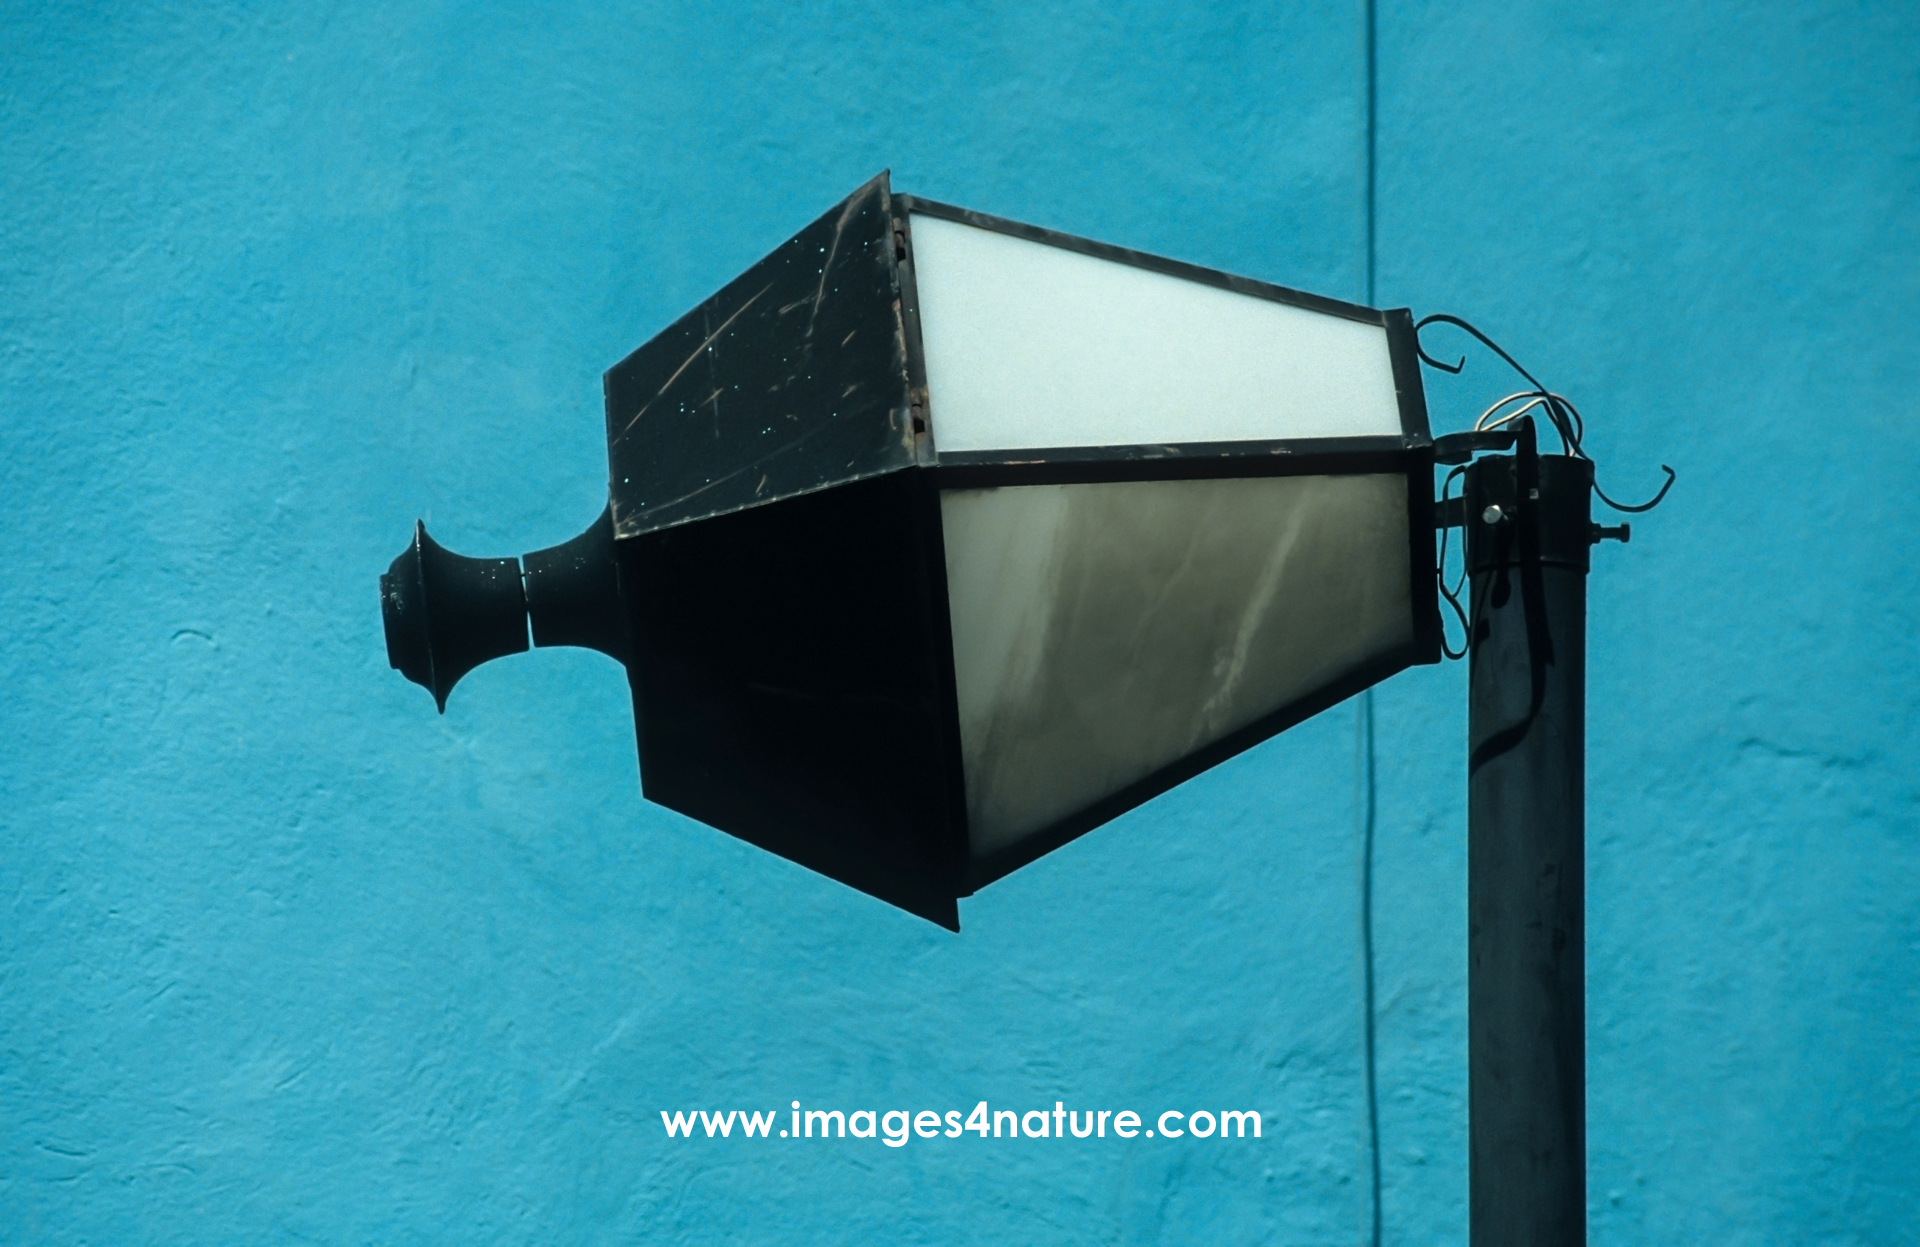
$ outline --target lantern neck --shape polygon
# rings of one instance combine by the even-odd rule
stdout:
[[[570,541],[514,559],[474,559],[450,552],[433,540],[417,520],[413,542],[379,579],[389,663],[410,680],[430,690],[443,714],[448,694],[461,677],[486,661],[527,650],[532,646],[574,646],[597,650],[625,664],[628,651],[610,510],[604,510],[594,523]]]

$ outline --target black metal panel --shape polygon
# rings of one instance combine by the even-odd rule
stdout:
[[[953,715],[937,505],[921,472],[897,473],[618,542],[632,650],[628,673],[634,694],[643,787],[650,799],[950,928],[957,929],[956,889],[965,850],[956,722]]]
[[[1437,530],[1434,495],[1432,450],[1429,444],[1412,453],[1414,465],[1407,475],[1408,496],[1410,599],[1413,609],[1417,656],[1412,661],[1417,664],[1438,664],[1442,656],[1443,626],[1439,604],[1436,534]]]
[[[892,211],[884,172],[605,374],[611,503],[616,535],[625,538],[896,470],[914,463],[906,349],[900,315]]]

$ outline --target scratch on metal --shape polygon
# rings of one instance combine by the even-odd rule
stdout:
[[[705,338],[672,374],[656,393],[623,428],[620,436],[624,437],[644,415],[654,402],[666,393],[692,363],[723,333],[761,297],[772,287],[770,282],[743,303],[740,307]]]
[[[859,196],[849,199],[836,222],[834,236],[827,258],[820,271],[820,278],[813,301],[806,336],[811,339],[827,280],[845,229],[859,206]]]

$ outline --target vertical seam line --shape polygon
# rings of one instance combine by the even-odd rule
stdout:
[[[1364,987],[1364,1052],[1369,1171],[1369,1240],[1371,1247],[1380,1247],[1383,1237],[1381,1150],[1378,1097],[1376,1027],[1376,981],[1373,932],[1374,856],[1376,824],[1376,765],[1373,690],[1362,693],[1358,712],[1360,729],[1357,760],[1362,849],[1360,913]],[[1364,129],[1363,136],[1363,274],[1365,306],[1373,307],[1376,303],[1378,78],[1377,51],[1377,0],[1363,0]]]

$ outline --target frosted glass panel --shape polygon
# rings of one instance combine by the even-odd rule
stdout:
[[[1382,475],[1041,485],[944,492],[941,499],[967,804],[975,858],[1005,847],[1337,679],[1413,638],[1405,477]]]
[[[1402,434],[1385,329],[916,213],[911,229],[935,446],[941,452]]]

